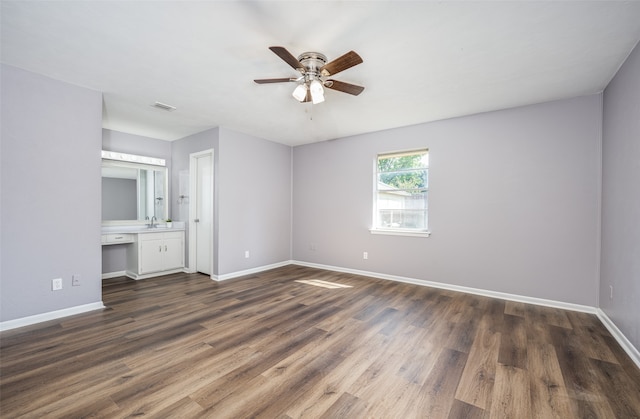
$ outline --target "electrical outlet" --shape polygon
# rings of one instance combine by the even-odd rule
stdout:
[[[309,249],[312,251],[316,251],[317,249],[316,245],[315,243],[311,243],[309,246]]]
[[[368,252],[364,251],[366,252],[363,252],[363,259],[367,260],[368,258]]]
[[[613,287],[614,286],[610,285],[610,298],[612,301],[613,297]]]
[[[62,278],[54,278],[56,279],[52,279],[52,290],[54,291],[61,290],[62,288]]]
[[[81,276],[78,274],[74,274],[72,277],[72,286],[80,286],[80,282]]]
[[[250,253],[249,250],[246,250],[245,253],[245,258],[249,258],[250,257]]]

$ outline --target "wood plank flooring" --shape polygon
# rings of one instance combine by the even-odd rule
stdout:
[[[162,418],[614,418],[640,418],[640,372],[594,315],[567,311],[291,265],[262,273],[217,283],[200,274],[178,274],[138,281],[120,278],[103,281],[103,300],[108,309],[0,333],[0,417],[7,418],[157,417]],[[295,280],[321,280],[352,286],[333,289],[300,283]]]

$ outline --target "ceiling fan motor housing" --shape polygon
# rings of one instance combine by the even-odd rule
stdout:
[[[326,56],[320,53],[314,52],[304,52],[298,56],[298,60],[305,68],[299,71],[305,75],[305,81],[309,82],[315,79],[320,79],[321,74],[320,70],[327,62]]]

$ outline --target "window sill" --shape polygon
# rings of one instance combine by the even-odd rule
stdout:
[[[370,229],[371,234],[388,235],[402,236],[419,237],[430,237],[431,233],[428,231],[412,231],[404,230],[382,229]]]

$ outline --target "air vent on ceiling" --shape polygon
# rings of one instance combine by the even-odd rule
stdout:
[[[176,107],[164,103],[158,102],[156,101],[152,106],[170,112],[176,110]]]

